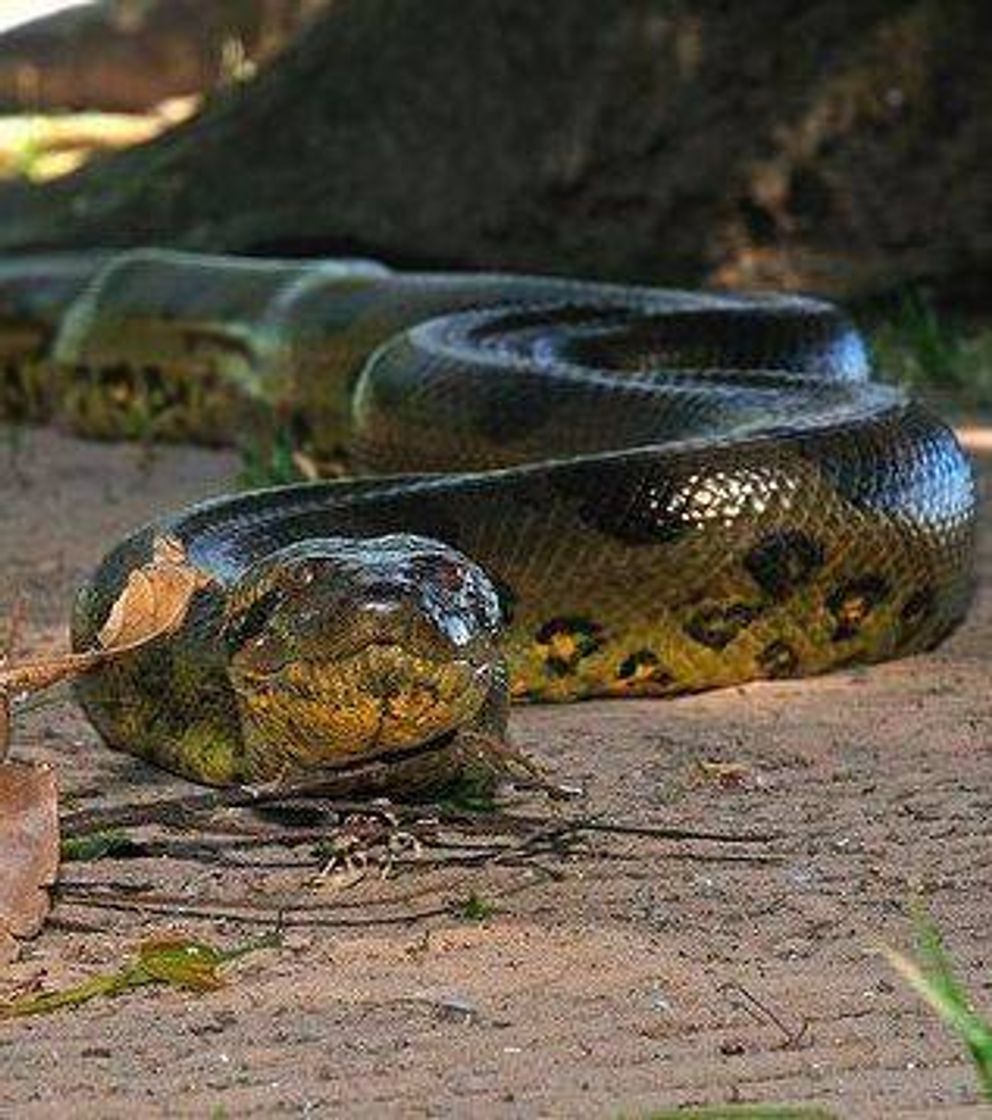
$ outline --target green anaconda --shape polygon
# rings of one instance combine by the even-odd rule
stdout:
[[[83,678],[77,690],[87,713],[109,743],[201,781],[228,783],[360,769],[371,758],[389,770],[414,760],[463,759],[503,735],[508,698],[556,701],[602,696],[667,696],[761,678],[789,677],[914,653],[932,647],[962,618],[969,600],[975,489],[968,462],[948,428],[893,387],[872,383],[860,335],[831,304],[790,295],[701,294],[515,276],[394,273],[371,262],[279,262],[138,251],[93,264],[75,258],[0,269],[0,343],[7,337],[5,400],[101,435],[137,430],[178,438],[231,439],[232,429],[274,417],[320,456],[347,455],[361,477],[227,495],[165,517],[113,547],[79,596],[72,630],[76,649],[92,648],[131,577],[166,548],[196,575],[197,590],[177,631]]]

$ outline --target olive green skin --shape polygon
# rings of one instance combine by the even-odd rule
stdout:
[[[156,538],[174,538],[206,581],[180,629],[125,662],[93,673],[79,684],[80,700],[109,743],[201,781],[224,783],[272,778],[256,750],[247,763],[244,731],[220,634],[232,589],[250,566],[279,548],[313,538],[412,533],[446,542],[488,572],[504,605],[505,654],[513,699],[558,701],[600,696],[668,696],[756,679],[799,676],[919,652],[939,642],[964,616],[970,594],[976,495],[970,466],[949,428],[895,389],[870,382],[862,341],[832,305],[791,296],[714,296],[528,278],[395,275],[372,265],[248,265],[167,254],[137,253],[108,266],[70,307],[54,346],[55,368],[83,370],[98,385],[103,370],[157,367],[156,377],[210,377],[215,404],[170,434],[213,438],[220,417],[266,403],[307,433],[316,452],[337,455],[346,446],[352,466],[394,477],[321,482],[222,497],[167,517],[114,547],[79,596],[74,623],[75,648],[90,648],[132,570],[149,562]],[[506,707],[496,697],[481,722],[483,734],[501,735]],[[184,372],[182,335],[208,346]]]

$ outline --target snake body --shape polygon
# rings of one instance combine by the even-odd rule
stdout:
[[[200,582],[181,627],[136,654],[90,674],[78,687],[84,708],[109,743],[201,781],[220,783],[265,779],[420,751],[428,741],[502,736],[507,695],[545,702],[603,696],[667,696],[764,678],[794,677],[932,648],[963,617],[969,597],[976,496],[970,466],[948,427],[893,387],[871,382],[862,339],[836,307],[800,296],[702,294],[515,276],[394,273],[369,262],[258,262],[145,251],[116,256],[84,284],[75,276],[39,370],[48,411],[97,434],[115,434],[137,412],[153,434],[219,441],[237,424],[278,417],[320,457],[346,455],[362,476],[224,496],[158,520],[113,548],[79,596],[73,629],[76,648],[92,648],[135,572],[147,569],[166,540]],[[367,637],[360,659],[349,645],[349,680],[321,675],[319,645],[332,646],[340,669],[342,619]],[[416,649],[403,651],[379,629],[386,599]],[[307,679],[287,676],[292,644],[309,668]],[[365,702],[376,734],[348,730]],[[312,591],[326,572],[336,573],[337,591]],[[461,658],[458,672],[443,664],[441,645]]]

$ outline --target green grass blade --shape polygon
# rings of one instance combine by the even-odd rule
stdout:
[[[892,966],[907,982],[941,1017],[966,1045],[974,1062],[982,1094],[987,1099],[992,1100],[992,1026],[972,1009],[966,993],[955,978],[949,959],[937,933],[929,922],[921,921],[918,927],[918,962],[888,947],[882,950]]]

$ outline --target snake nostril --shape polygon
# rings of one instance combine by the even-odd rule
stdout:
[[[368,622],[377,622],[385,624],[412,613],[412,606],[409,601],[399,596],[378,596],[374,598],[364,599],[358,606],[359,616]]]

